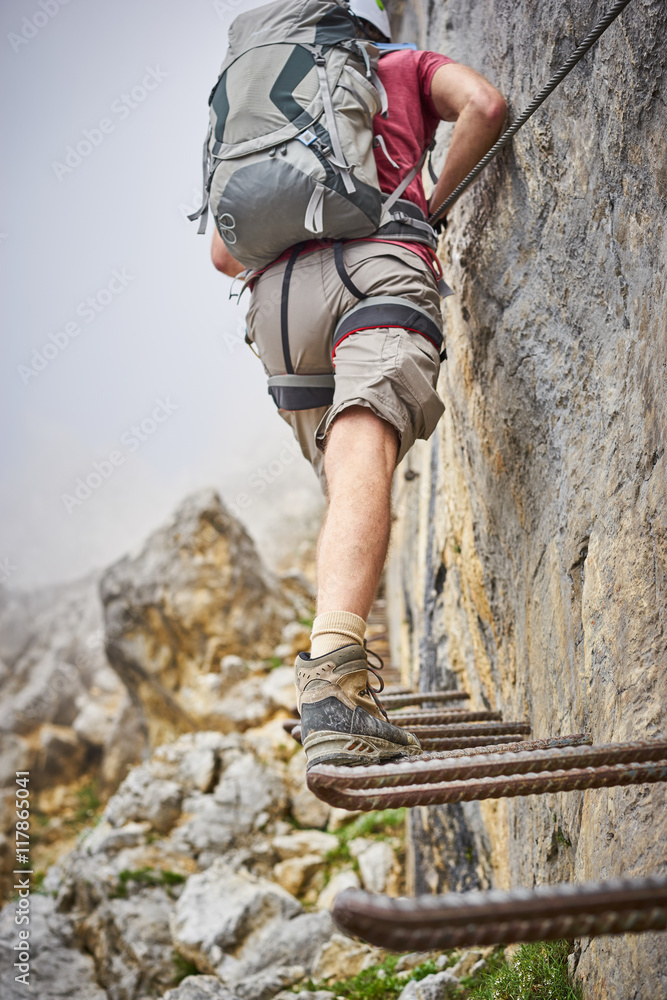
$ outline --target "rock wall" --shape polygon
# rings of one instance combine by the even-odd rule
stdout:
[[[635,0],[452,212],[440,249],[446,277],[457,294],[446,302],[447,361],[439,384],[447,409],[433,440],[416,447],[397,475],[396,516],[388,588],[394,648],[423,689],[463,686],[478,706],[502,709],[506,718],[528,718],[537,737],[588,730],[596,742],[636,739],[667,733],[667,296],[667,163],[665,159],[667,6],[656,0]],[[423,889],[490,883],[500,886],[603,878],[665,870],[665,787],[648,786],[546,796],[445,810],[414,810],[413,883]],[[440,4],[411,0],[395,10],[404,36],[480,70],[502,91],[515,118],[610,4],[577,0],[565,7],[550,0],[447,0]],[[582,942],[572,961],[586,998],[667,996],[667,952],[658,933]],[[463,855],[441,850],[433,830],[448,828],[447,843],[464,845]],[[444,157],[448,126],[437,151]]]

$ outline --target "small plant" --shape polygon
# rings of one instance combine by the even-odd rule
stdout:
[[[325,885],[329,881],[335,867],[346,863],[357,872],[359,868],[357,860],[352,857],[349,847],[350,841],[358,837],[365,837],[372,834],[376,840],[387,839],[395,827],[404,825],[407,810],[403,808],[369,812],[351,822],[337,832],[339,844],[326,854],[327,869],[325,875]]]
[[[511,962],[505,962],[502,950],[495,953],[487,960],[488,968],[478,979],[462,979],[462,985],[468,988],[467,1000],[581,1000],[580,990],[571,986],[568,980],[567,960],[569,945],[567,941],[553,941],[522,944]]]
[[[177,986],[184,979],[191,976],[200,974],[196,965],[180,954],[177,950],[173,950],[171,956],[173,965],[175,970],[172,982],[172,986]]]
[[[39,869],[34,872],[32,887],[32,891],[41,895],[47,895],[46,891],[42,888],[46,873],[44,870]]]
[[[156,870],[148,866],[137,870],[122,870],[118,876],[118,885],[112,894],[112,898],[126,898],[128,894],[128,883],[133,883],[138,886],[147,887],[156,887],[160,886],[168,888],[185,882],[185,876],[169,870]]]
[[[407,814],[407,808],[397,808],[368,812],[354,820],[340,831],[339,836],[346,842],[358,837],[364,837],[374,833],[380,839],[389,835],[391,829],[403,825]]]
[[[315,983],[310,980],[293,988],[293,992],[323,990],[331,992],[338,998],[345,1000],[396,1000],[410,979],[419,980],[439,971],[434,961],[428,961],[410,971],[409,976],[398,976],[395,971],[400,955],[390,955],[383,963],[371,967],[344,981]]]
[[[96,785],[92,782],[88,782],[76,791],[77,805],[73,816],[67,823],[77,829],[87,824],[96,817],[102,806],[102,803],[97,793]]]

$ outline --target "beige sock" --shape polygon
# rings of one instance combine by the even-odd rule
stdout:
[[[363,644],[366,627],[364,619],[352,613],[344,611],[331,611],[319,615],[314,619],[311,636],[311,658],[318,658],[351,643]]]

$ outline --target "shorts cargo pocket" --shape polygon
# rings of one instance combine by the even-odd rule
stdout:
[[[418,334],[401,331],[395,376],[402,386],[405,404],[412,414],[414,433],[415,438],[428,438],[433,432],[445,408],[437,390],[437,383],[440,365],[440,361],[437,349],[430,341]]]

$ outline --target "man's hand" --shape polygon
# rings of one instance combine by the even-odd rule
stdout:
[[[456,63],[451,63],[440,67],[432,77],[431,96],[437,112],[444,121],[456,121],[444,166],[429,202],[429,209],[432,213],[438,208],[493,145],[499,136],[506,116],[507,105],[500,93],[482,76],[470,68]]]
[[[244,266],[235,259],[228,250],[216,228],[213,234],[211,249],[211,256],[212,262],[215,268],[230,277],[235,277],[244,270]]]

